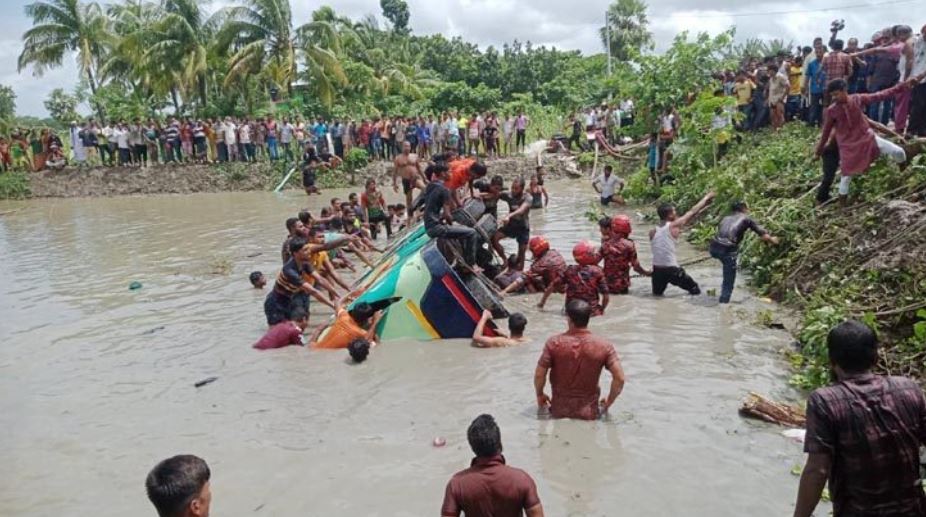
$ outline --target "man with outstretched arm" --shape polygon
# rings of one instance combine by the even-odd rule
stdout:
[[[662,296],[670,283],[687,291],[692,295],[700,294],[700,287],[684,270],[678,263],[676,255],[676,242],[684,227],[698,217],[710,204],[715,196],[715,192],[710,192],[687,212],[679,217],[674,206],[668,203],[660,205],[657,210],[660,220],[660,225],[649,232],[653,257],[652,282],[653,296]]]
[[[730,302],[736,278],[739,245],[744,237],[747,230],[752,230],[765,242],[769,244],[778,244],[779,240],[764,228],[757,223],[748,215],[749,207],[745,201],[735,201],[732,206],[732,213],[723,219],[720,224],[716,235],[709,245],[710,256],[722,262],[722,268],[723,279],[719,303],[725,304]]]

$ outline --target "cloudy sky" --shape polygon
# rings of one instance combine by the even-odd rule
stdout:
[[[738,39],[757,37],[766,39],[777,38],[806,44],[815,36],[825,36],[830,23],[835,18],[846,19],[846,36],[857,36],[863,40],[882,27],[904,22],[918,29],[926,22],[926,0],[822,0],[745,2],[728,0],[650,0],[648,13],[658,49],[668,43],[681,30],[716,33],[735,25]],[[591,53],[601,52],[601,46],[597,36],[609,0],[407,0],[411,11],[411,26],[416,34],[442,33],[446,36],[461,36],[482,46],[497,45],[515,39]],[[61,68],[48,71],[40,78],[33,77],[31,69],[17,73],[16,61],[21,49],[21,34],[31,25],[22,8],[32,0],[3,0],[6,16],[0,17],[0,84],[12,85],[17,95],[17,112],[21,115],[47,115],[42,102],[54,87],[70,89],[76,84],[78,71],[73,59],[68,59]],[[333,0],[326,2],[292,0],[297,25],[307,20],[312,10],[326,3],[339,12],[356,18],[369,13],[380,15],[379,0]],[[216,9],[229,0],[211,0],[209,9]]]

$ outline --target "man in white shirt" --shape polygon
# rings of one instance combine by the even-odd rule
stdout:
[[[613,202],[619,205],[623,205],[624,201],[621,195],[620,195],[624,187],[624,183],[622,179],[613,174],[613,169],[611,165],[605,165],[603,175],[597,178],[593,182],[593,187],[600,195],[600,201],[603,206],[607,206]]]
[[[224,123],[221,128],[224,135],[224,140],[227,146],[228,160],[231,161],[236,161],[238,158],[237,134],[236,133],[237,127],[232,120],[231,117],[226,117]]]

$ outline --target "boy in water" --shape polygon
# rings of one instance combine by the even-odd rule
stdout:
[[[347,347],[349,355],[354,364],[358,364],[364,362],[368,357],[370,350],[373,345],[367,340],[362,338],[359,338],[352,341]]]
[[[490,311],[484,310],[475,330],[472,339],[472,346],[479,348],[487,348],[506,347],[520,345],[526,341],[524,333],[527,323],[526,317],[520,313],[514,313],[509,316],[508,322],[510,337],[506,337],[502,335],[491,337],[484,335],[485,325],[492,320],[492,315]]]
[[[263,350],[281,348],[290,345],[305,346],[304,332],[308,325],[308,314],[304,308],[296,307],[291,312],[288,321],[281,322],[271,327],[261,339],[252,346],[254,349]]]
[[[677,215],[675,207],[669,203],[658,206],[657,212],[660,218],[660,225],[649,232],[653,257],[652,288],[654,296],[662,296],[668,284],[677,286],[687,291],[692,295],[700,294],[700,286],[679,266],[676,255],[676,242],[684,227],[700,215],[710,204],[715,196],[715,192],[709,192],[705,197],[681,217]]]
[[[249,280],[252,286],[257,289],[263,289],[267,283],[267,279],[263,273],[259,271],[253,271],[249,276]]]
[[[318,327],[310,340],[312,348],[332,349],[341,348],[348,348],[352,341],[362,338],[370,342],[375,347],[376,327],[383,315],[383,310],[397,299],[391,298],[372,304],[364,302],[357,303],[351,310],[347,310],[339,303],[337,307],[335,321],[330,324],[325,324]]]
[[[517,257],[514,255],[510,255],[507,260],[506,265],[506,269],[495,277],[494,281],[497,286],[502,289],[502,294],[512,294],[510,293],[520,294],[526,292],[525,286],[527,282],[524,273],[518,268]]]
[[[604,271],[609,293],[614,294],[627,294],[631,283],[629,271],[631,267],[639,274],[645,276],[652,276],[652,272],[645,269],[640,265],[634,241],[629,239],[632,229],[630,218],[622,214],[614,217],[610,226],[610,237],[604,241],[601,249],[604,262]]]
[[[565,305],[574,300],[583,300],[591,306],[592,316],[601,316],[609,303],[609,296],[604,274],[598,264],[601,260],[600,252],[591,241],[581,241],[573,248],[573,256],[577,264],[568,266],[563,274],[553,283],[547,287],[538,305],[539,310],[543,308],[550,294],[561,284],[565,286]]]
[[[284,265],[277,277],[273,289],[268,293],[264,305],[265,316],[269,327],[284,321],[288,318],[293,308],[298,307],[308,308],[310,295],[325,305],[335,309],[335,304],[329,300],[311,283],[305,280],[305,277],[312,277],[316,284],[327,290],[334,290],[332,286],[313,269],[311,265],[310,251],[304,238],[296,237],[290,243],[289,249],[292,256]]]

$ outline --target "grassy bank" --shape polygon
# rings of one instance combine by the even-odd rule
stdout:
[[[672,168],[675,182],[658,189],[648,182],[648,171],[641,170],[630,179],[630,196],[651,201],[658,199],[673,202],[683,209],[691,206],[709,189],[717,192],[715,203],[690,234],[690,240],[705,247],[733,200],[747,200],[756,219],[783,240],[779,246],[768,246],[754,238],[747,238],[741,249],[741,264],[751,271],[755,289],[800,310],[804,319],[798,336],[802,347],[791,358],[796,371],[791,382],[806,389],[826,384],[829,376],[825,338],[830,326],[848,316],[860,318],[877,329],[884,345],[881,367],[893,373],[912,375],[926,386],[926,204],[926,161],[922,155],[904,172],[880,159],[866,176],[853,180],[852,190],[857,196],[845,210],[834,205],[818,208],[814,206],[815,189],[820,177],[819,162],[813,160],[813,145],[819,132],[791,123],[780,134],[764,133],[745,136],[743,142],[732,146],[727,156],[716,164],[710,139],[701,137],[678,143]]]

